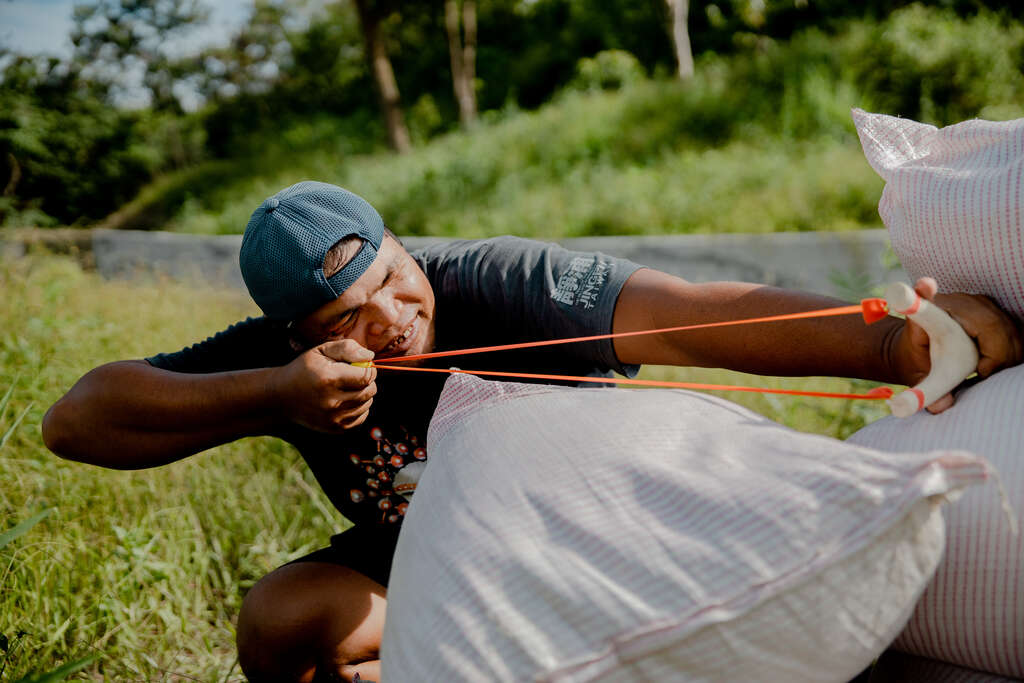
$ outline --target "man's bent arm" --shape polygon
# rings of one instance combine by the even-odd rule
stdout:
[[[365,422],[376,391],[376,369],[352,366],[353,362],[371,360],[373,354],[349,340],[329,341],[310,349],[285,366],[210,373],[182,373],[155,368],[145,361],[121,361],[103,365],[86,374],[45,415],[42,428],[47,447],[64,458],[120,469],[135,469],[165,464],[241,437],[266,434],[289,422],[324,432],[339,433]]]
[[[98,367],[85,375],[47,412],[42,425],[43,438],[48,448],[63,458],[119,469],[136,469],[165,464],[242,437],[266,433],[283,420],[268,385],[271,368],[207,374],[178,373],[155,368],[144,360],[115,362]]]

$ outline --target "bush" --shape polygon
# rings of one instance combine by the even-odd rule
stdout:
[[[568,87],[577,90],[617,90],[624,86],[644,79],[646,74],[638,59],[624,50],[606,50],[598,53],[594,57],[580,59],[577,64],[575,77]]]
[[[895,12],[884,22],[877,25],[859,24],[851,31],[844,50],[852,79],[866,96],[873,110],[941,125],[992,114],[1024,116],[1024,75],[1021,68],[1024,63],[1024,26],[983,10],[969,19],[960,19],[950,11],[913,5]]]
[[[239,232],[261,199],[296,181],[313,178],[346,185],[374,203],[396,231],[412,235],[482,236],[506,232],[550,238],[594,234],[834,229],[879,225],[876,207],[881,184],[862,159],[849,111],[854,106],[944,123],[976,116],[1010,117],[1023,114],[1024,80],[1020,71],[1024,29],[985,11],[964,20],[947,11],[911,5],[878,23],[854,21],[835,34],[809,28],[782,42],[747,33],[733,56],[704,55],[697,60],[696,77],[688,82],[644,77],[640,63],[622,51],[607,51],[579,62],[577,80],[550,103],[535,111],[506,110],[485,112],[476,130],[430,138],[443,127],[440,102],[424,96],[409,112],[410,125],[422,145],[405,158],[380,153],[378,116],[361,110],[343,118],[324,115],[282,121],[274,131],[255,135],[227,160],[182,171],[151,186],[110,225],[168,228],[201,232]]]
[[[0,225],[37,226],[89,223],[100,219],[131,199],[157,173],[194,164],[203,157],[204,135],[197,118],[141,111],[129,112],[103,105],[54,62],[43,64],[29,58],[18,58],[8,65],[0,79],[0,191],[3,195],[0,205]]]

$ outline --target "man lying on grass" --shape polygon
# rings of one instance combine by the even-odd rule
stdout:
[[[42,433],[49,448],[66,458],[124,470],[162,465],[242,437],[273,434],[295,445],[334,504],[355,525],[322,549],[273,571],[254,586],[243,602],[237,628],[240,662],[251,681],[376,680],[391,558],[408,502],[395,485],[404,469],[426,459],[426,430],[444,375],[377,371],[354,363],[440,350],[668,327],[825,308],[837,303],[822,297],[744,283],[695,284],[606,255],[569,252],[557,246],[509,237],[445,243],[408,253],[366,201],[336,186],[305,181],[282,191],[256,209],[245,231],[240,258],[245,284],[266,316],[241,322],[202,342],[178,352],[107,364],[88,372],[45,416]],[[471,357],[473,369],[602,376],[615,372],[634,376],[640,364],[719,367],[767,375],[828,375],[913,385],[929,371],[928,339],[918,326],[891,317],[868,327],[856,315],[620,338]],[[1022,337],[1009,318],[986,297],[961,294],[935,295],[935,284],[922,281],[918,290],[950,312],[979,344],[981,377],[1022,361]],[[945,396],[932,409],[948,408],[953,398]]]

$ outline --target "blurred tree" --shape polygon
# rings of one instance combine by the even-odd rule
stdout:
[[[680,80],[688,80],[694,76],[694,65],[688,29],[688,20],[689,0],[667,0],[670,11],[672,26],[671,32],[674,44],[677,62],[677,75]]]
[[[149,106],[154,109],[181,112],[181,106],[174,92],[177,82],[189,74],[189,65],[167,54],[165,48],[167,42],[183,35],[208,17],[208,9],[198,0],[92,0],[74,6],[74,25],[71,36],[74,47],[73,66],[80,76],[93,83],[111,99],[122,103],[132,95],[131,75],[141,73],[142,86],[149,96]]]
[[[69,224],[99,219],[130,198],[154,173],[169,165],[166,141],[169,125],[179,130],[179,120],[142,111],[122,111],[105,104],[87,88],[79,87],[74,70],[56,58],[13,56],[0,75],[0,224],[35,225]]]
[[[289,17],[289,6],[270,0],[255,0],[249,19],[232,38],[227,46],[208,48],[193,58],[195,72],[201,76],[195,84],[204,97],[210,99],[220,98],[225,99],[242,94],[266,94],[271,90],[275,81],[293,65],[292,42],[294,38],[286,28]]]
[[[519,3],[517,21],[495,24],[492,32],[480,36],[481,47],[495,45],[515,51],[509,55],[507,73],[503,78],[519,105],[532,108],[548,100],[553,93],[573,79],[580,59],[607,50],[623,50],[634,54],[648,72],[675,68],[671,34],[665,29],[670,25],[666,0],[537,0],[531,3]],[[481,31],[491,23],[481,19]],[[485,85],[491,86],[491,77],[484,76]],[[521,44],[513,47],[513,39]]]
[[[465,127],[469,127],[475,122],[477,111],[475,83],[476,39],[476,0],[461,0],[461,13],[459,0],[444,0],[445,22],[448,38],[451,65],[453,89],[458,106],[460,122]]]
[[[390,146],[398,153],[407,153],[412,147],[402,111],[400,94],[385,41],[382,25],[397,9],[394,0],[354,0],[359,16],[362,29],[366,56],[377,90]]]

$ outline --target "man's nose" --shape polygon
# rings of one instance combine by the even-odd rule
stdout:
[[[394,297],[382,292],[377,294],[368,301],[370,312],[369,330],[370,335],[375,336],[385,333],[400,323],[401,304]]]

